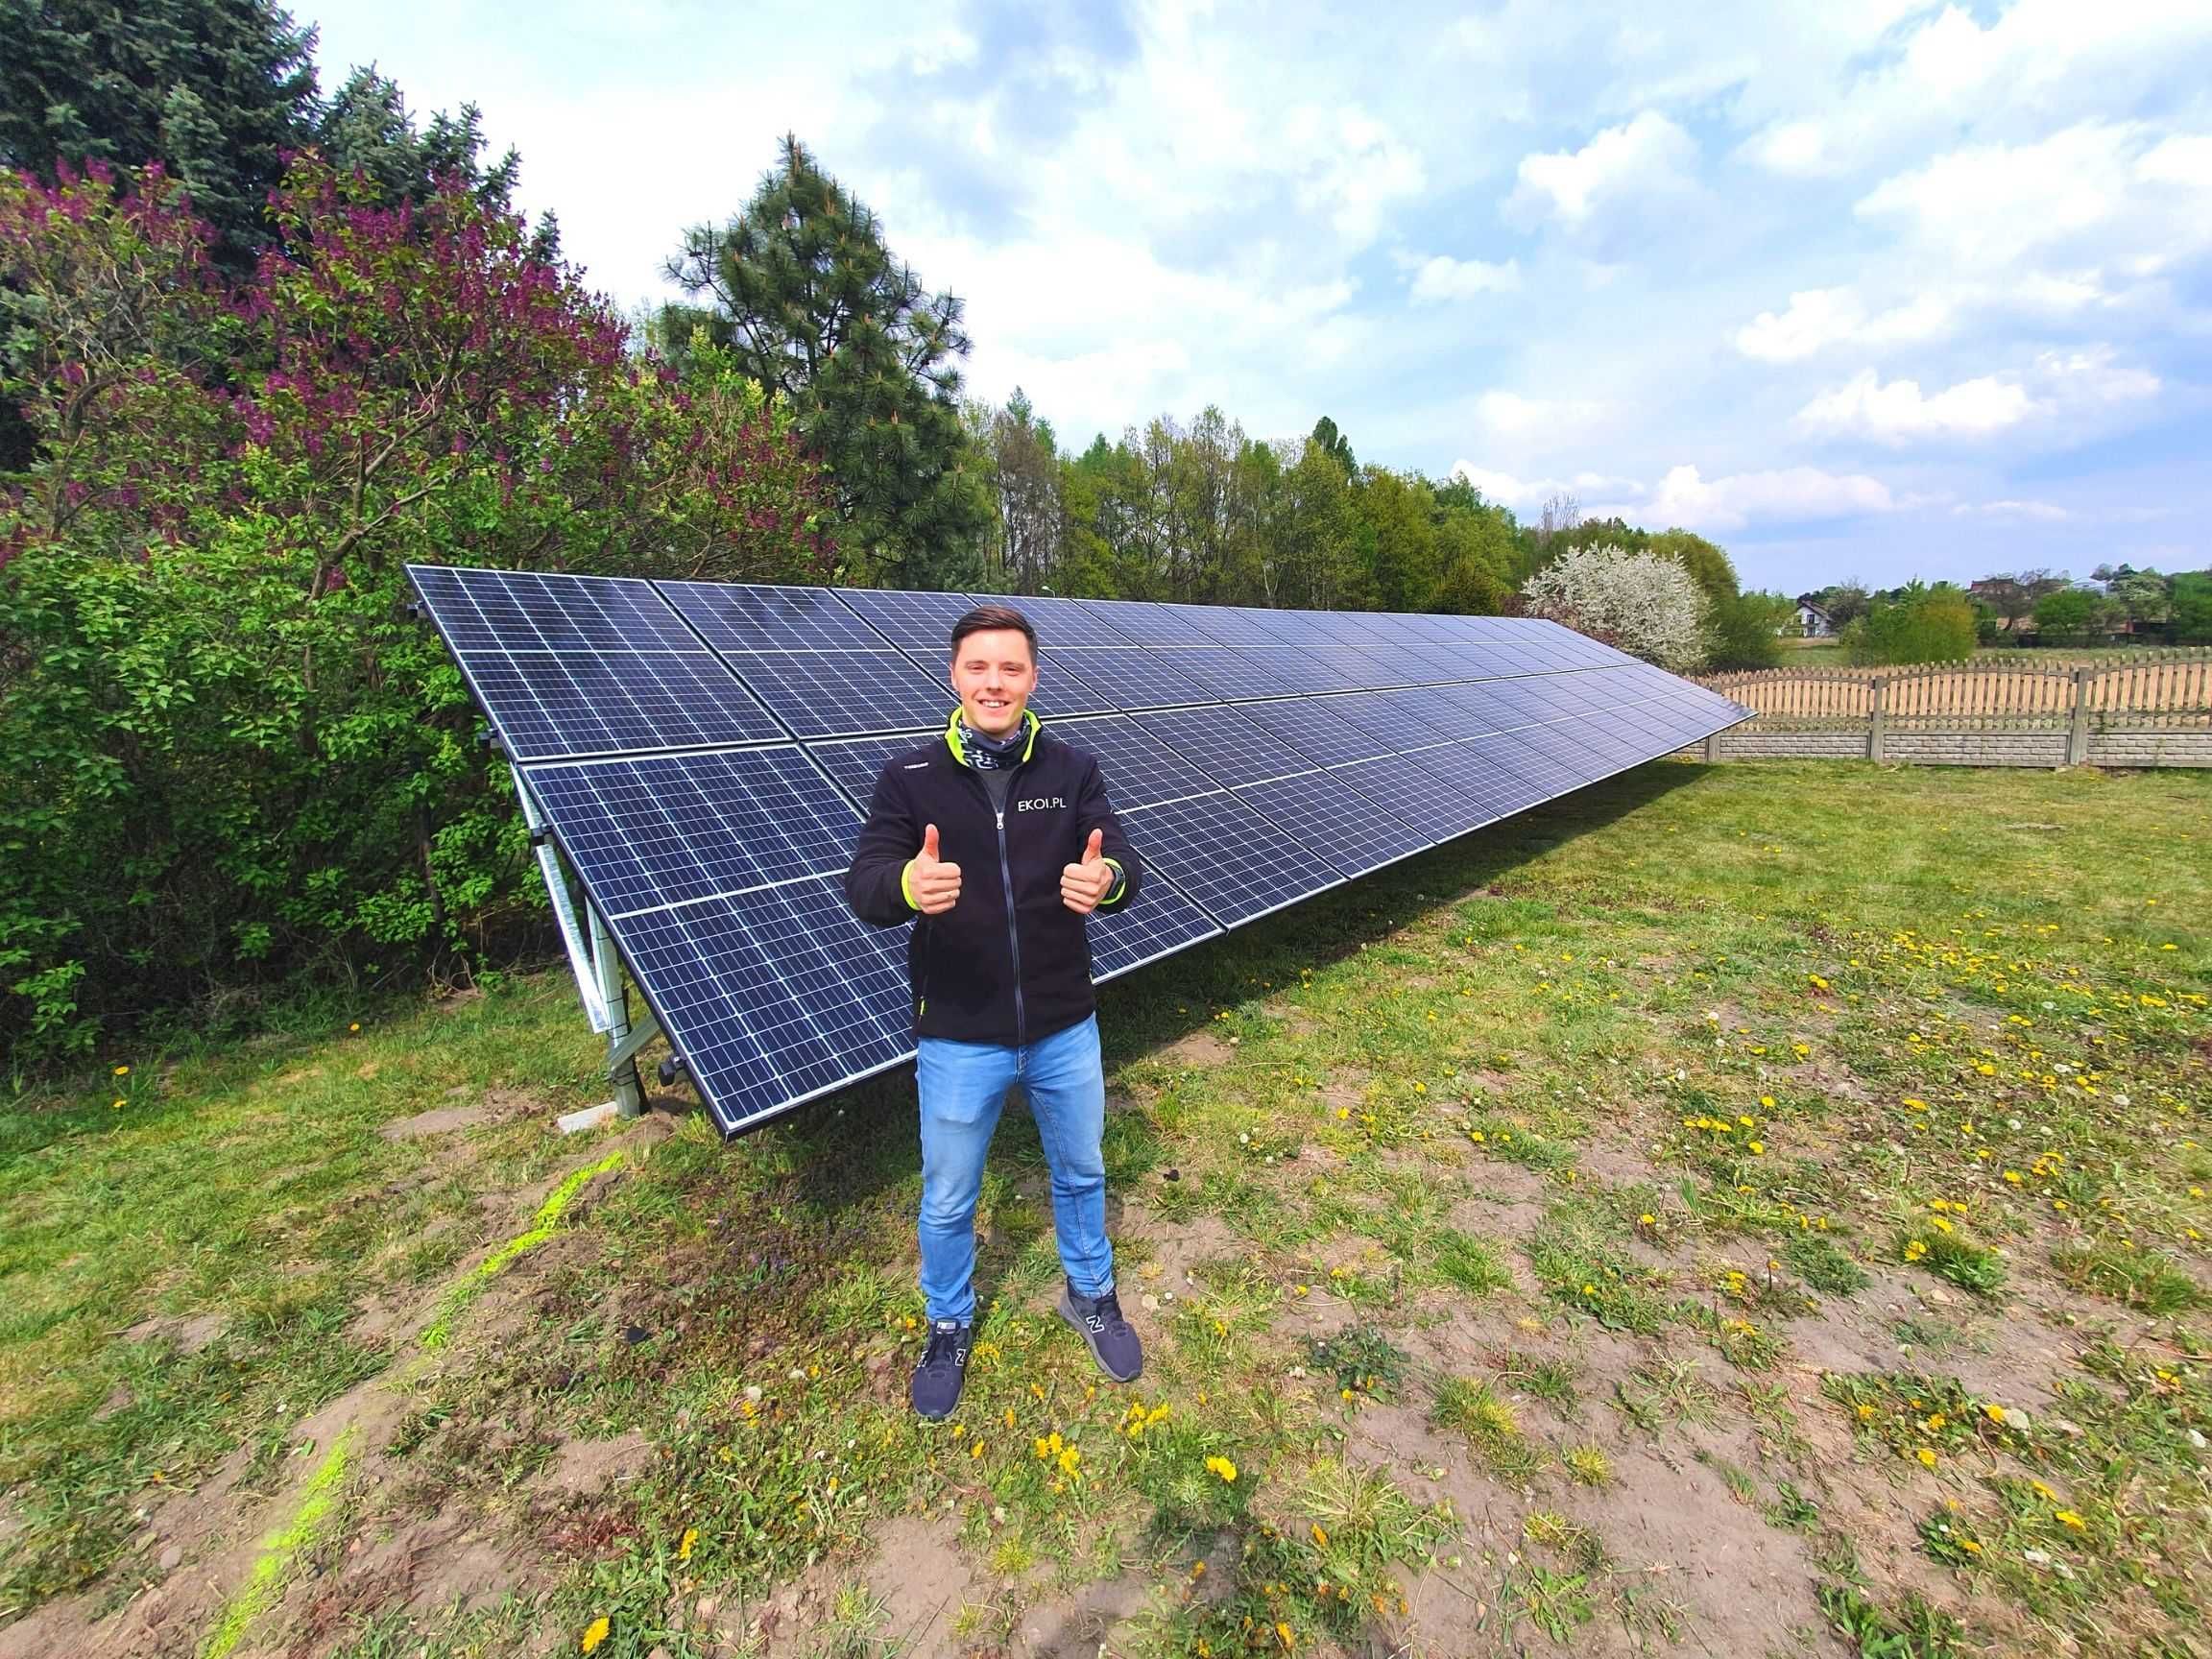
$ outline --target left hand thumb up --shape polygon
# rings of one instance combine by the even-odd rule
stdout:
[[[1099,862],[1102,856],[1102,830],[1094,829],[1090,833],[1081,860],[1085,865]]]

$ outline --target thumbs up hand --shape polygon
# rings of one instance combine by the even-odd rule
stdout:
[[[1061,881],[1063,900],[1068,908],[1079,915],[1091,914],[1112,889],[1116,877],[1114,867],[1104,861],[1102,851],[1102,830],[1094,829],[1090,832],[1080,861],[1064,866]]]
[[[951,909],[959,897],[962,870],[957,863],[943,861],[939,855],[939,831],[933,823],[926,826],[921,851],[905,867],[905,886],[923,914],[937,915]]]

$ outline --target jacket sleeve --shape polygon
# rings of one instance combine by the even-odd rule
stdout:
[[[1098,908],[1118,911],[1127,907],[1136,895],[1142,880],[1142,862],[1115,817],[1100,767],[1093,757],[1085,773],[1074,813],[1078,845],[1085,843],[1094,828],[1102,830],[1101,855],[1119,872],[1119,880]]]
[[[909,920],[918,913],[903,886],[904,868],[921,848],[923,826],[916,822],[902,772],[888,761],[878,776],[872,798],[869,815],[858,838],[844,885],[849,903],[858,919],[878,926],[891,926]]]

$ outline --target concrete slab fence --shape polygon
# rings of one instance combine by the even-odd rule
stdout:
[[[1787,668],[1704,677],[1700,683],[1755,711],[1755,717],[1685,752],[1711,760],[1774,757],[1817,757],[1951,765],[2049,767],[2084,764],[2116,767],[2212,766],[2212,649],[2118,654],[2109,660],[2044,665],[2032,660],[1995,660],[1895,669]]]

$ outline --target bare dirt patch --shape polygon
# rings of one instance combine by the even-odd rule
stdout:
[[[195,1355],[220,1336],[227,1323],[222,1315],[210,1312],[189,1315],[155,1316],[141,1321],[125,1332],[125,1340],[136,1342],[165,1340],[173,1344],[180,1355]]]
[[[987,1599],[992,1586],[987,1575],[978,1574],[960,1549],[954,1521],[941,1516],[897,1516],[883,1529],[862,1576],[871,1593],[881,1600],[885,1609],[877,1635],[889,1650],[916,1659],[959,1654],[968,1645],[954,1633],[963,1607]]]

